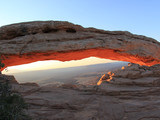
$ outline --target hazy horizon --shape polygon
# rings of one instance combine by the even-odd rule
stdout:
[[[104,63],[119,62],[120,62],[120,61],[105,59],[94,57],[87,57],[89,58],[85,58],[80,60],[76,60],[68,61],[64,62],[55,60],[39,61],[27,64],[19,65],[15,66],[7,67],[7,71],[5,70],[2,71],[3,74],[8,74],[8,73],[10,74],[19,72],[32,71],[42,70],[55,69],[63,68],[74,67],[82,66],[93,65]]]
[[[45,70],[27,71],[23,71],[15,73],[10,73],[6,72],[6,74],[10,75],[14,75],[14,76],[18,82],[23,83],[30,82],[34,82],[38,84],[43,85],[51,84],[56,82],[59,83],[59,82],[64,83],[76,83],[76,79],[75,78],[79,77],[83,77],[87,75],[87,76],[91,76],[94,78],[101,77],[101,75],[108,72],[122,67],[123,66],[128,64],[128,62],[112,62],[108,63],[104,63],[94,64],[90,65],[78,66],[63,68],[51,69]]]

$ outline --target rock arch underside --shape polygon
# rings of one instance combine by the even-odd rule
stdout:
[[[160,43],[154,39],[140,35],[136,35],[126,31],[106,31],[98,29],[92,28],[85,28],[79,25],[76,25],[68,22],[56,21],[35,21],[33,22],[29,22],[14,24],[9,25],[0,27],[0,52],[2,59],[2,61],[5,65],[5,67],[29,63],[38,61],[49,60],[57,60],[64,61],[77,60],[92,56],[109,59],[122,61],[126,61],[142,65],[146,65],[151,66],[160,63]]]

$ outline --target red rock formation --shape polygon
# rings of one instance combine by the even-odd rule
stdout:
[[[4,26],[0,28],[0,53],[3,59],[3,63],[5,63],[6,67],[11,66],[30,63],[35,61],[52,60],[58,60],[62,61],[77,60],[92,56],[109,59],[122,61],[126,61],[143,65],[152,65],[160,63],[160,43],[153,39],[144,36],[134,35],[128,32],[118,31],[108,31],[100,30],[93,28],[84,28],[81,26],[66,22],[50,21],[44,21],[46,22],[39,21],[35,21],[37,22],[32,22],[15,24]]]

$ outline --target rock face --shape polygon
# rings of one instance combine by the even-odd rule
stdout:
[[[78,79],[78,84],[63,84],[51,85],[40,87],[35,84],[12,84],[14,90],[21,92],[29,106],[28,114],[35,120],[160,120],[160,95],[159,97],[160,89],[160,74],[159,69],[160,65],[156,65],[151,67],[141,66],[135,64],[131,64],[128,66],[126,66],[122,69],[110,72],[105,78],[110,78],[109,75],[113,75],[110,73],[114,73],[114,76],[112,76],[112,80],[105,82],[105,79],[100,86],[95,86],[93,81],[99,81],[95,79],[88,78],[88,76]],[[92,83],[90,85],[87,83]]]
[[[141,66],[137,64],[135,64],[129,63],[128,66],[123,67],[119,70],[113,71],[113,73],[109,72],[103,76],[102,82],[104,81],[108,81],[108,77],[109,79],[111,75],[112,77],[112,79],[108,82],[111,84],[121,84],[134,85],[151,86],[160,86],[160,80],[159,82],[160,74],[160,64],[155,65],[150,67],[145,66]],[[115,75],[112,75],[113,74]]]
[[[130,33],[126,31],[106,31],[93,28],[84,28],[81,26],[72,24],[68,22],[52,21],[37,21],[33,22],[30,22],[15,24],[4,26],[0,28],[0,53],[6,66],[11,66],[29,63],[42,60],[58,60],[62,61],[77,60],[88,57],[92,56],[109,59],[123,61],[128,61],[133,63],[137,63],[143,65],[152,65],[160,63],[160,43],[153,39],[144,36],[136,35]]]
[[[14,76],[10,75],[6,75],[0,74],[0,83],[5,83],[3,82],[9,81],[9,83],[14,84],[18,84],[18,83]]]

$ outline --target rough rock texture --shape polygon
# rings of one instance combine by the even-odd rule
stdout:
[[[130,33],[126,31],[106,31],[93,28],[84,28],[81,26],[72,24],[68,22],[52,21],[36,21],[34,22],[29,22],[9,25],[0,27],[0,53],[6,66],[20,65],[21,64],[29,63],[41,60],[59,60],[63,61],[76,60],[92,56],[116,60],[124,61],[128,61],[133,63],[137,63],[143,65],[152,65],[160,63],[160,43],[153,39],[144,36],[136,35]]]
[[[151,67],[141,66],[135,64],[131,64],[128,66],[126,66],[122,69],[115,71],[113,71],[114,75],[111,81],[105,82],[105,78],[100,86],[96,86],[95,82],[97,82],[99,78],[96,79],[88,78],[88,76],[82,78],[78,77],[78,84],[59,84],[51,85],[40,87],[35,84],[14,84],[12,85],[14,89],[22,93],[25,99],[30,106],[28,113],[32,116],[34,120],[160,120],[160,74],[159,69],[160,65],[156,65]],[[136,72],[139,71],[139,73]]]
[[[133,85],[150,86],[160,86],[160,64],[155,65],[150,67],[145,66],[141,66],[137,64],[135,64],[129,63],[128,66],[122,67],[121,70],[117,70],[112,72],[113,73],[115,74],[113,75],[111,80],[108,82],[111,84],[122,84]],[[110,76],[111,72],[108,72],[103,78],[102,81],[107,81],[109,75]]]
[[[14,76],[10,75],[6,75],[0,74],[0,83],[2,83],[8,81],[12,84],[18,84],[18,83]]]

